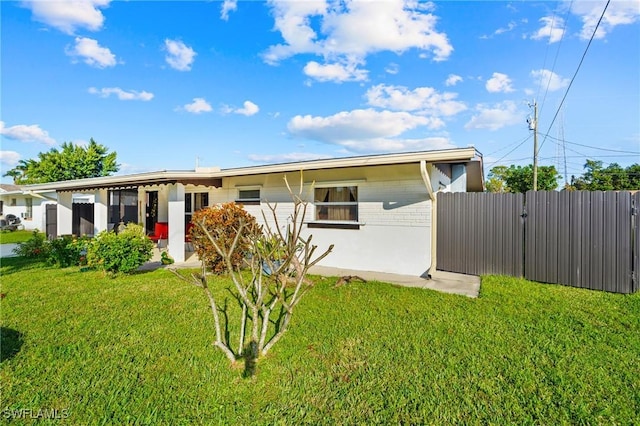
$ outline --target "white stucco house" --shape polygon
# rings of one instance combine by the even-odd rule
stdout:
[[[268,212],[266,203],[277,203],[281,223],[285,223],[292,210],[292,203],[284,182],[285,175],[294,189],[299,187],[302,172],[309,206],[305,222],[306,232],[313,234],[313,242],[321,248],[334,244],[334,251],[322,261],[321,265],[342,268],[424,276],[435,263],[435,204],[438,192],[482,191],[484,185],[482,157],[474,148],[362,156],[225,169],[213,168],[198,168],[192,171],[162,171],[138,174],[85,179],[23,186],[22,193],[55,198],[57,208],[44,213],[40,221],[54,223],[56,235],[77,233],[92,234],[115,227],[122,222],[142,223],[150,234],[158,222],[168,224],[166,248],[178,263],[186,257],[185,230],[193,212],[201,208],[231,201],[240,203],[261,222],[263,209]],[[79,209],[77,199],[86,198]]]
[[[44,220],[44,211],[46,203],[56,204],[55,191],[49,193],[33,194],[23,190],[21,186],[9,184],[0,184],[0,215],[3,216],[13,215],[20,218],[20,227],[29,230],[44,229],[45,225]]]

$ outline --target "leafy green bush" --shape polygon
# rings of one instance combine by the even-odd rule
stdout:
[[[87,256],[88,265],[92,266],[112,274],[123,273],[127,274],[133,272],[146,262],[152,258],[153,243],[145,234],[142,226],[131,223],[116,235],[113,231],[104,231],[98,234],[89,245]]]
[[[244,259],[248,252],[250,245],[250,235],[261,235],[262,231],[255,218],[239,205],[232,202],[200,210],[194,213],[192,220],[194,225],[190,232],[195,251],[201,261],[205,262],[206,266],[216,273],[226,271],[223,259],[216,250],[206,233],[209,232],[221,249],[228,251],[234,240],[241,221],[245,223],[247,227],[243,237],[238,241],[238,245],[231,258],[232,265],[237,268],[241,267]]]
[[[47,257],[48,263],[62,267],[76,266],[84,264],[86,260],[86,254],[88,246],[90,240],[86,237],[82,237],[78,239],[68,235],[66,235],[53,240],[48,243]]]
[[[39,232],[38,230],[34,230],[30,238],[24,242],[20,243],[12,252],[18,256],[43,259],[47,258],[48,254],[49,246],[44,234]]]

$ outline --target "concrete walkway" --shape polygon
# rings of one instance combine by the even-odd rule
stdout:
[[[375,281],[388,283],[408,287],[427,289],[448,293],[457,294],[475,298],[478,297],[480,286],[480,276],[475,276],[441,271],[437,271],[431,279],[414,276],[387,273],[366,271],[361,271],[327,267],[321,266],[316,266],[310,269],[310,274],[332,277],[353,276],[357,276],[369,281]]]
[[[16,243],[8,243],[6,244],[0,244],[0,258],[10,257],[14,257],[15,255],[13,252],[13,248],[17,248],[18,244]]]
[[[357,276],[369,281],[374,281],[383,282],[408,287],[412,287],[426,289],[472,297],[478,297],[480,286],[480,277],[476,276],[439,271],[430,279],[414,276],[377,272],[353,270],[320,266],[315,266],[309,270],[309,274],[330,277]],[[171,265],[163,266],[160,261],[160,250],[154,248],[154,253],[151,261],[142,266],[139,270],[152,270],[162,267],[185,268],[200,268],[201,265],[197,256],[195,253],[189,253],[187,259],[183,262],[175,263]]]

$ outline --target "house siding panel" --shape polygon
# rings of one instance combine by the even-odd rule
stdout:
[[[316,186],[321,186],[327,182],[353,181],[358,187],[358,209],[360,228],[356,230],[305,228],[306,235],[313,234],[313,243],[321,250],[334,243],[334,251],[320,265],[333,267],[418,275],[424,274],[430,266],[430,232],[431,204],[417,164],[409,166],[381,167],[368,167],[359,169],[304,172],[304,180],[308,188],[314,180]],[[278,204],[277,210],[279,225],[285,226],[292,212],[292,203],[283,179],[284,174],[223,179],[223,187],[214,191],[212,199],[216,204],[235,200],[238,186],[260,185],[262,204],[244,206],[247,211],[263,222],[262,211],[264,211],[270,225],[274,225],[266,201]],[[299,189],[299,175],[289,173],[286,177],[295,192]],[[315,216],[315,207],[310,202],[305,221],[312,221]],[[311,193],[305,189],[306,200],[312,199]]]

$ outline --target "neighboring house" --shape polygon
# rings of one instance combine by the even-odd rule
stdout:
[[[280,224],[285,226],[292,209],[292,203],[284,182],[285,175],[294,190],[300,187],[300,175],[302,171],[309,207],[305,220],[306,232],[313,234],[313,242],[322,249],[334,243],[334,251],[320,263],[325,266],[425,276],[432,264],[432,249],[435,245],[435,229],[432,225],[433,205],[439,191],[450,192],[482,191],[484,183],[482,157],[474,148],[341,158],[228,169],[199,168],[194,171],[163,171],[131,175],[103,177],[25,186],[22,190],[32,194],[55,193],[58,205],[55,214],[57,235],[70,234],[76,229],[91,229],[93,234],[129,222],[142,223],[150,234],[156,222],[168,222],[167,250],[177,262],[185,260],[185,228],[195,210],[231,200],[240,203],[262,223],[262,209],[269,215],[266,202],[277,203]],[[79,213],[72,200],[80,194],[93,198],[93,209]],[[84,226],[76,226],[84,219]]]
[[[41,213],[41,198],[35,197],[24,193],[20,186],[9,184],[0,184],[0,215],[14,215],[21,219],[21,225],[26,229],[42,229],[40,221]]]
[[[54,210],[57,203],[57,195],[55,190],[34,192],[30,190],[25,186],[9,184],[0,184],[0,215],[7,215],[12,214],[20,218],[22,227],[27,230],[39,230],[45,232],[47,231],[47,207]],[[90,204],[93,209],[93,195],[89,194],[74,194],[73,199],[73,203],[85,203]],[[55,232],[48,232],[49,237],[56,236]]]

